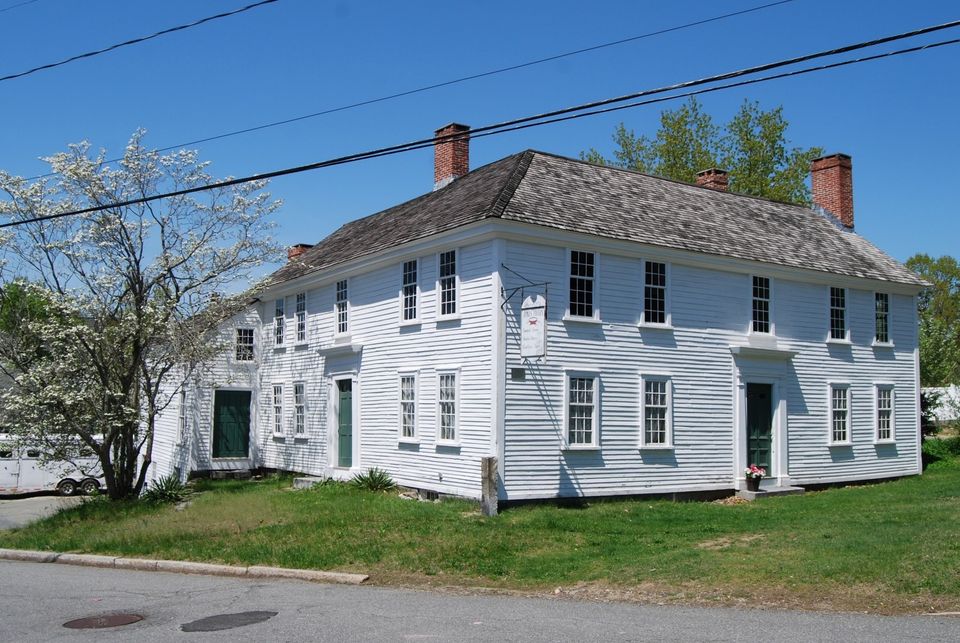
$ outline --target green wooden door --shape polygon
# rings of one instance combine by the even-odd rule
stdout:
[[[772,443],[772,384],[765,384],[747,383],[747,466],[754,464],[767,470],[768,476],[772,474],[771,465]]]
[[[250,402],[251,392],[245,391],[215,390],[214,410],[213,457],[218,458],[237,457],[246,458],[249,454]]]
[[[338,412],[338,467],[352,467],[352,382],[348,379],[337,381],[339,397]]]

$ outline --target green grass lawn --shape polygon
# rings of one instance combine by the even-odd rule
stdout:
[[[169,505],[121,504],[93,501],[20,530],[0,533],[0,546],[6,547],[365,572],[377,583],[485,587],[536,593],[560,591],[589,598],[736,603],[892,612],[960,610],[960,459],[947,457],[931,465],[922,476],[879,484],[835,489],[744,504],[629,500],[596,502],[575,509],[539,504],[511,508],[494,518],[480,517],[475,504],[463,501],[423,503],[331,484],[304,491],[290,491],[287,477],[255,482],[200,482],[192,503],[181,511]]]

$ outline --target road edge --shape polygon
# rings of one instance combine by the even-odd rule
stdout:
[[[7,560],[23,562],[54,563],[128,570],[153,571],[234,577],[295,579],[304,581],[359,585],[370,579],[367,574],[260,566],[236,566],[186,561],[178,561],[115,557],[109,556],[0,548],[0,560]]]

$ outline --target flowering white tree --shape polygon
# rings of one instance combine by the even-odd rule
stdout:
[[[132,136],[122,160],[111,166],[102,151],[93,156],[87,143],[70,146],[68,151],[47,158],[55,178],[31,182],[0,171],[0,216],[21,224],[7,228],[2,243],[3,263],[0,275],[0,366],[13,381],[1,398],[4,428],[41,447],[49,459],[70,459],[81,451],[97,454],[110,498],[117,499],[138,497],[151,464],[155,421],[193,371],[221,348],[214,339],[218,325],[245,305],[251,294],[228,298],[215,296],[242,280],[247,281],[253,268],[277,257],[279,249],[270,237],[270,215],[281,205],[264,192],[265,180],[83,214],[30,222],[36,218],[209,184],[214,181],[193,150],[162,154],[144,147],[142,130]]]

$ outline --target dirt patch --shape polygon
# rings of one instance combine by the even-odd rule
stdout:
[[[735,495],[733,495],[713,501],[713,504],[723,505],[727,506],[734,505],[740,505],[749,503],[750,501]]]
[[[716,550],[720,550],[729,548],[736,545],[747,545],[765,539],[764,534],[747,534],[734,537],[725,537],[701,542],[696,545],[697,549]]]

